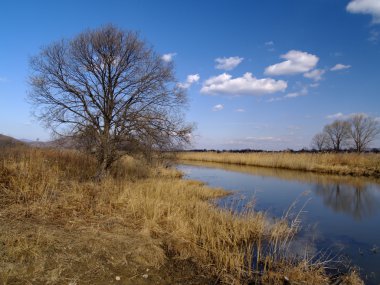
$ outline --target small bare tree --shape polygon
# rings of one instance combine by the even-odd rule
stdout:
[[[36,115],[57,133],[84,139],[87,148],[95,154],[99,164],[97,178],[102,178],[112,164],[121,156],[120,149],[129,146],[136,148],[167,149],[188,141],[192,127],[184,123],[181,111],[186,101],[186,97],[182,89],[175,82],[172,64],[164,62],[136,33],[121,30],[111,25],[95,30],[87,31],[68,41],[64,40],[43,48],[40,53],[31,60],[32,74],[30,80],[31,87],[30,98],[36,109]]]
[[[311,143],[311,146],[319,151],[325,150],[329,147],[328,143],[329,139],[326,133],[322,132],[323,133],[319,133],[314,136]]]
[[[380,128],[378,122],[373,118],[367,116],[363,114],[357,114],[352,116],[349,121],[351,126],[350,131],[350,135],[354,143],[357,152],[362,152],[380,133]]]
[[[324,127],[324,133],[327,135],[328,139],[328,144],[332,147],[334,151],[339,151],[341,150],[343,146],[347,145],[348,141],[350,137],[350,123],[346,121],[340,120],[335,120],[334,122]]]

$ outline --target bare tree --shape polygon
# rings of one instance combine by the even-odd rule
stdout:
[[[321,151],[326,149],[329,147],[328,142],[329,139],[326,133],[322,132],[323,133],[319,133],[314,136],[311,143],[311,146],[319,151]]]
[[[350,131],[350,135],[354,143],[357,152],[362,152],[380,133],[380,128],[378,122],[373,118],[367,116],[363,114],[357,114],[352,116],[349,121],[351,126]]]
[[[339,151],[341,150],[343,146],[347,144],[350,137],[350,126],[349,122],[340,120],[335,120],[334,122],[324,127],[324,132],[327,136],[329,145],[331,145],[334,150],[335,151]]]
[[[77,137],[86,138],[86,143],[92,142],[90,148],[97,158],[99,165],[97,176],[100,180],[114,162],[121,157],[120,148],[132,145],[145,146],[154,149],[167,149],[188,141],[192,127],[184,123],[181,111],[186,101],[186,97],[182,89],[176,84],[172,64],[164,62],[135,32],[121,30],[111,25],[94,30],[87,31],[70,40],[63,40],[43,48],[40,53],[31,60],[32,74],[30,80],[31,87],[30,98],[36,109],[36,115],[57,133]]]

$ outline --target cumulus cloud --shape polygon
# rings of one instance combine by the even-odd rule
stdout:
[[[313,79],[315,81],[320,81],[322,78],[322,76],[325,72],[325,70],[317,69],[315,69],[306,73],[304,73],[304,77],[311,79]]]
[[[200,78],[199,74],[190,74],[192,75],[188,75],[186,81],[184,83],[180,83],[177,85],[181,88],[185,89],[189,88],[192,84],[198,82]]]
[[[281,56],[282,59],[285,59],[285,61],[269,66],[265,70],[265,74],[270,75],[288,75],[308,72],[314,68],[318,64],[319,58],[315,55],[300,51],[292,50],[287,53]]]
[[[238,112],[245,112],[245,109],[241,108],[239,108],[234,111]]]
[[[210,78],[203,83],[203,87],[201,89],[201,93],[208,94],[215,94],[238,95],[260,95],[269,94],[281,91],[284,91],[287,87],[287,82],[280,80],[275,80],[270,78],[266,78],[258,79],[251,74],[247,72],[242,77],[232,78],[231,74],[224,73]]]
[[[217,63],[215,67],[215,68],[223,70],[232,70],[242,62],[244,58],[243,58],[236,56],[234,57],[230,57],[216,58],[215,61]]]
[[[274,42],[272,41],[269,41],[265,42],[265,45],[268,46],[273,46],[274,44]]]
[[[329,70],[334,71],[336,71],[341,70],[348,69],[352,66],[351,65],[337,64]]]
[[[348,12],[352,13],[369,14],[371,15],[373,19],[373,23],[379,24],[380,22],[380,1],[378,0],[351,0],[351,1],[347,6],[346,8]]]
[[[167,62],[171,62],[173,59],[175,55],[176,57],[177,53],[166,53],[168,54],[164,54],[161,58],[163,61]]]
[[[224,106],[222,104],[218,104],[214,106],[213,105],[212,111],[216,112],[214,111],[220,111],[224,109]]]

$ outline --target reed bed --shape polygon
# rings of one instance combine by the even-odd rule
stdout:
[[[228,194],[223,190],[209,188],[198,182],[181,180],[179,172],[158,166],[149,167],[141,161],[126,157],[112,169],[110,175],[101,182],[95,182],[91,179],[96,171],[94,159],[73,151],[45,150],[19,147],[11,149],[1,149],[0,157],[0,284],[204,284],[283,284],[285,276],[295,284],[329,284],[330,280],[325,271],[325,263],[292,255],[288,249],[289,242],[297,233],[299,221],[286,218],[275,220],[270,219],[263,213],[255,212],[253,208],[247,208],[240,214],[217,208],[211,200]],[[356,273],[351,271],[344,284],[362,284]],[[180,271],[180,265],[188,269]]]
[[[267,152],[254,153],[202,152],[182,152],[178,154],[178,159],[183,160],[205,162],[214,162],[227,164],[231,164],[266,167],[323,173],[342,175],[380,177],[380,154],[366,153],[359,154],[355,153],[309,153]]]

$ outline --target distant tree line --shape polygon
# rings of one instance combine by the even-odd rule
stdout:
[[[344,149],[352,149],[358,152],[364,152],[370,145],[380,134],[380,127],[377,120],[364,114],[356,114],[345,120],[336,120],[330,124],[324,126],[323,131],[317,134],[313,137],[311,145],[314,150],[323,151],[329,150],[338,152]]]
[[[315,148],[314,146],[312,149],[308,148],[304,148],[295,150],[290,148],[283,150],[271,150],[253,149],[247,148],[249,149],[221,149],[223,150],[215,149],[200,149],[178,150],[173,152],[198,152],[229,153],[316,153],[320,151]],[[362,152],[380,153],[380,148],[368,148]],[[343,151],[348,152],[355,152],[355,150],[351,148],[350,149],[346,149]],[[325,149],[321,151],[328,151],[331,149]]]

